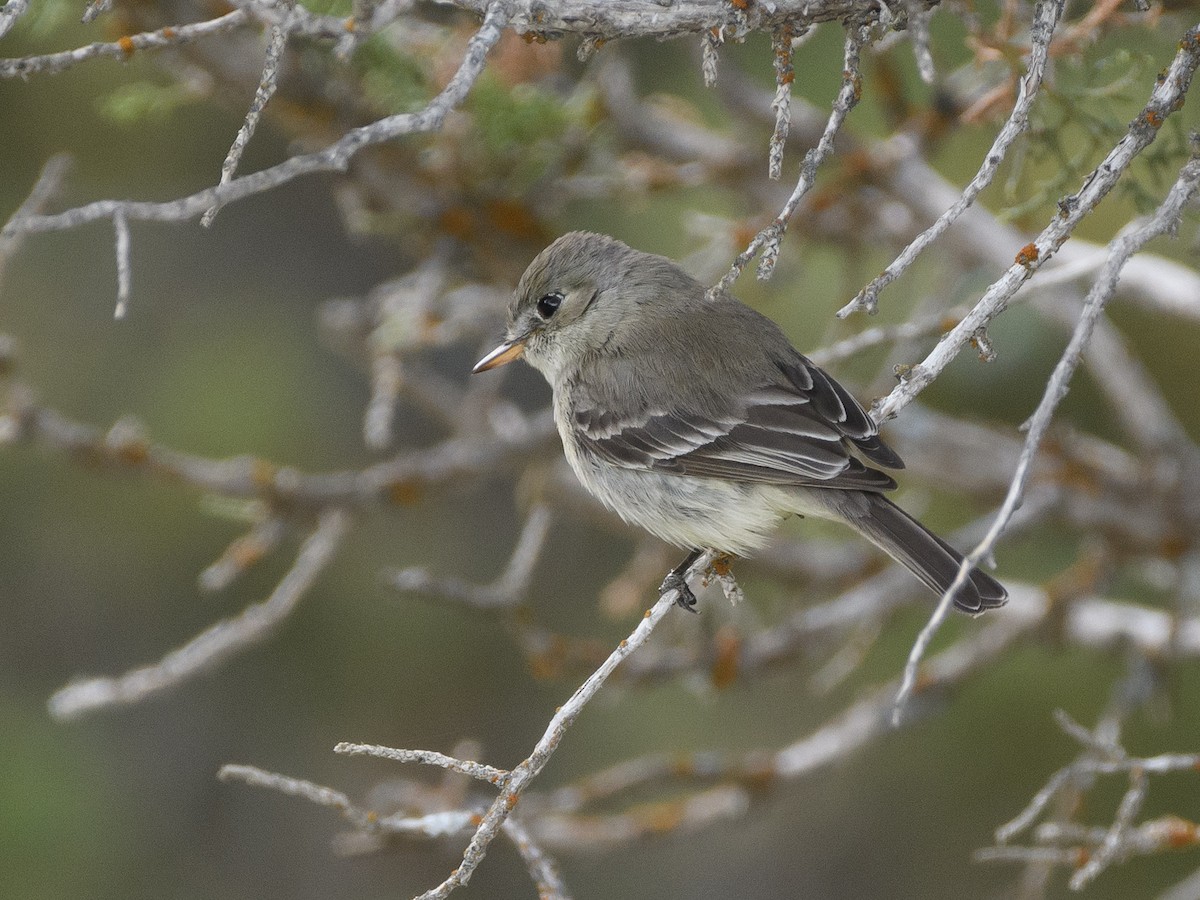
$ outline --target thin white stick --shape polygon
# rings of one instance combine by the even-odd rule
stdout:
[[[245,118],[223,163],[219,184],[226,185],[232,180],[245,149],[255,132],[263,110],[277,89],[279,63],[290,37],[286,19],[285,22],[272,28],[260,81]],[[214,204],[201,217],[201,226],[210,227],[220,207]]]
[[[117,275],[117,303],[114,310],[114,318],[118,320],[125,318],[131,291],[130,235],[127,219],[123,211],[119,211],[114,214],[113,221],[115,232],[115,244]]]
[[[773,270],[783,235],[802,198],[814,184],[818,168],[832,152],[835,139],[849,113],[857,103],[861,94],[861,80],[858,69],[863,38],[852,30],[847,36],[845,44],[842,87],[836,99],[823,133],[816,147],[808,151],[802,163],[799,179],[791,195],[774,221],[755,236],[744,251],[737,256],[729,271],[708,293],[711,298],[728,290],[750,261],[761,251],[762,255],[757,274],[758,279],[769,278]]]
[[[1116,290],[1122,269],[1129,258],[1152,239],[1174,231],[1185,205],[1200,186],[1200,159],[1194,159],[1185,165],[1166,198],[1152,217],[1135,224],[1111,243],[1108,257],[1088,295],[1079,321],[1048,383],[1037,408],[1029,423],[1028,433],[1005,499],[995,520],[982,540],[964,559],[957,575],[914,644],[909,656],[893,716],[894,724],[899,721],[902,709],[916,682],[918,667],[933,637],[948,613],[954,596],[978,563],[989,555],[1022,499],[1033,461],[1056,410],[1081,359],[1096,322]]]
[[[1035,240],[1017,252],[1015,261],[1004,274],[991,285],[969,314],[937,344],[921,363],[911,369],[903,381],[872,410],[876,420],[882,423],[894,417],[940,374],[970,340],[1007,306],[1013,295],[1056,251],[1069,237],[1079,223],[1109,192],[1139,153],[1153,142],[1166,119],[1180,109],[1200,60],[1200,25],[1185,34],[1175,58],[1156,84],[1144,109],[1133,122],[1125,135],[1086,179],[1079,192],[1061,203],[1059,212]]]
[[[113,678],[96,678],[74,682],[56,692],[48,702],[50,715],[57,719],[70,719],[102,707],[136,703],[150,694],[175,686],[201,671],[210,669],[241,650],[266,638],[288,617],[323,569],[327,566],[349,529],[351,518],[344,510],[332,509],[323,513],[317,527],[303,545],[294,564],[266,601],[249,607],[236,617],[216,623],[156,663]]]
[[[922,251],[946,231],[990,184],[1011,145],[1028,127],[1030,110],[1039,92],[1048,60],[1049,46],[1066,0],[1039,0],[1033,19],[1030,37],[1031,51],[1028,69],[1020,82],[1018,96],[1008,119],[994,141],[977,173],[953,205],[942,214],[931,226],[912,241],[887,268],[836,314],[842,319],[859,309],[872,314],[877,310],[877,294],[908,269]],[[919,51],[920,42],[914,36],[914,48]],[[928,36],[926,19],[926,41]]]
[[[524,788],[539,775],[560,743],[566,731],[616,668],[647,641],[657,625],[676,604],[679,592],[676,588],[664,592],[627,639],[623,640],[599,668],[592,673],[565,704],[558,709],[529,757],[512,770],[508,778],[502,783],[500,795],[489,808],[465,852],[461,863],[444,882],[420,896],[420,900],[443,900],[457,887],[468,883],[475,870],[486,854],[488,847],[517,803]],[[706,571],[712,562],[713,553],[707,552],[694,562],[686,575]]]

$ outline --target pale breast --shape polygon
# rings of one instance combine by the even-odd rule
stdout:
[[[560,397],[566,392],[555,391],[555,417],[568,463],[586,490],[623,519],[678,547],[710,549],[746,556],[764,545],[782,517],[788,513],[777,504],[765,502],[765,494],[777,494],[776,490],[764,491],[758,486],[700,477],[665,474],[646,469],[625,468],[606,462],[587,452],[573,436],[574,417]]]

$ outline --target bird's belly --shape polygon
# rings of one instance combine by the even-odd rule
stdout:
[[[585,489],[625,521],[638,526],[667,542],[680,547],[711,549],[746,557],[762,547],[785,513],[765,498],[759,486],[691,476],[678,476],[611,465],[571,450],[565,452],[569,463]]]

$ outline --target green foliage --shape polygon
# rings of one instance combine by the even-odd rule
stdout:
[[[300,5],[314,14],[338,17],[349,17],[352,12],[352,0],[300,0]]]
[[[97,109],[101,116],[117,124],[130,125],[142,123],[148,120],[157,123],[163,122],[182,106],[192,101],[196,97],[187,86],[179,83],[157,84],[147,81],[136,81],[120,85],[96,101]]]
[[[1097,163],[1126,133],[1130,123],[1147,99],[1163,57],[1159,47],[1152,51],[1092,48],[1080,56],[1058,60],[1053,78],[1046,81],[1032,110],[1030,131],[1014,149],[1004,187],[1005,208],[998,215],[1009,222],[1033,215],[1040,218],[1052,211],[1057,200],[1074,192]],[[1163,192],[1188,157],[1188,145],[1180,116],[1171,116],[1154,143],[1141,154],[1118,184],[1118,189],[1141,212],[1149,212],[1161,202]]]
[[[78,22],[82,5],[68,0],[43,0],[43,2],[34,2],[19,22],[18,28],[24,29],[28,36],[38,40],[44,39],[57,34],[69,26]]]
[[[366,100],[373,106],[387,114],[415,111],[421,108],[431,97],[431,87],[427,75],[419,61],[399,51],[381,36],[375,35],[362,43],[355,52],[353,61],[360,74],[360,85]]]
[[[518,84],[510,88],[495,76],[485,73],[476,85],[467,104],[475,125],[471,132],[468,151],[484,177],[501,179],[510,191],[522,192],[547,172],[562,156],[565,150],[563,138],[571,124],[581,117],[582,109],[567,102],[552,92],[530,84]]]

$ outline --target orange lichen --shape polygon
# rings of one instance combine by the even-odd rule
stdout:
[[[251,537],[244,537],[235,541],[230,547],[229,556],[239,570],[247,569],[262,559],[266,551],[266,547],[262,541]]]
[[[1167,826],[1165,838],[1167,846],[1173,849],[1180,849],[1200,843],[1200,829],[1197,824],[1182,818],[1171,816],[1166,821]]]
[[[474,230],[474,217],[470,210],[462,206],[451,206],[443,211],[439,217],[438,224],[441,230],[453,237],[465,240],[469,238]]]
[[[256,487],[263,489],[271,487],[278,471],[278,467],[273,463],[260,458],[257,458],[252,461],[250,476],[252,482]]]
[[[1040,252],[1036,245],[1031,242],[1022,248],[1017,254],[1015,258],[1015,262],[1023,267],[1028,268],[1039,259]]]
[[[721,627],[714,636],[714,645],[715,655],[710,674],[712,684],[718,689],[727,688],[736,681],[740,666],[741,637],[733,627],[727,625]]]
[[[540,222],[535,215],[526,204],[506,199],[491,199],[484,205],[484,213],[489,224],[501,231],[525,239],[543,239],[545,234]]]
[[[684,811],[684,806],[677,802],[664,802],[648,805],[634,812],[635,819],[648,831],[659,833],[670,832],[679,826],[683,819]]]
[[[113,447],[114,455],[123,463],[136,466],[145,463],[149,455],[149,446],[145,439],[134,437],[122,441]]]
[[[126,58],[132,56],[135,51],[136,47],[133,40],[130,36],[126,35],[119,38],[116,42]]]
[[[415,504],[423,498],[423,491],[420,485],[411,480],[401,479],[391,483],[387,489],[387,496],[394,503],[405,506],[410,506]]]
[[[160,31],[163,37],[169,40],[174,40],[177,35],[176,29],[169,27],[165,27]]]
[[[847,70],[843,72],[843,77],[851,81],[853,96],[853,102],[856,103],[861,99],[862,93],[862,81],[857,73],[853,73]]]

